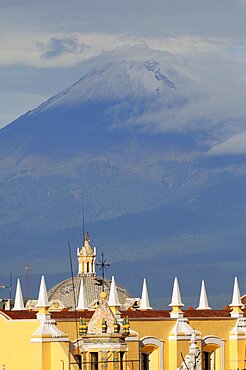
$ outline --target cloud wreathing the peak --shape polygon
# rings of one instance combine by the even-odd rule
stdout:
[[[231,137],[223,142],[220,143],[212,147],[207,153],[207,155],[211,156],[226,155],[245,155],[246,153],[246,131],[245,131]]]

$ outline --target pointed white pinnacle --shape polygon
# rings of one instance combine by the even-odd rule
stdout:
[[[145,278],[144,277],[143,284],[141,300],[140,310],[148,310],[153,308],[150,306],[148,294],[147,283]]]
[[[234,285],[233,292],[232,303],[228,306],[233,307],[242,307],[243,305],[241,299],[239,286],[238,279],[236,276],[234,280]]]
[[[116,287],[114,276],[112,276],[112,278],[110,290],[108,305],[111,307],[115,307],[120,306],[120,304]]]
[[[23,299],[22,291],[20,281],[20,280],[18,277],[16,290],[15,301],[14,306],[12,310],[25,310]]]
[[[77,308],[77,310],[84,310],[88,309],[85,295],[84,284],[83,278],[82,278],[80,283],[79,296]]]
[[[204,310],[211,309],[208,304],[208,302],[206,290],[205,284],[204,280],[202,280],[201,287],[200,295],[199,306],[198,305],[197,310]]]
[[[171,307],[181,307],[185,305],[182,303],[181,296],[180,292],[179,285],[177,277],[175,277],[173,286],[172,299],[170,304],[168,305]]]
[[[40,285],[38,300],[37,306],[35,307],[47,307],[51,306],[49,304],[47,291],[46,286],[45,279],[43,275],[42,274]]]

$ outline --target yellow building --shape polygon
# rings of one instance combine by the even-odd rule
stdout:
[[[153,310],[150,305],[146,281],[144,280],[141,300],[137,302],[130,299],[126,293],[119,298],[120,287],[116,285],[113,277],[108,291],[108,282],[96,286],[97,298],[95,303],[94,292],[88,298],[87,278],[91,287],[91,277],[95,277],[95,263],[96,253],[91,247],[87,236],[83,247],[78,252],[78,276],[75,280],[78,287],[75,294],[76,310],[72,309],[56,297],[54,289],[47,293],[45,280],[42,276],[37,303],[32,301],[24,308],[20,281],[18,280],[13,310],[0,310],[0,369],[11,370],[160,370],[193,370],[234,370],[246,368],[246,310],[244,305],[246,297],[241,298],[237,277],[235,279],[231,305],[222,310],[213,310],[209,308],[204,281],[202,285],[199,306],[195,309],[182,310],[183,305],[177,277],[174,281],[170,310]],[[71,292],[75,292],[75,284],[72,280],[73,288]]]

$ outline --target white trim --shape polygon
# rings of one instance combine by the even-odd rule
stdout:
[[[162,370],[163,368],[163,355],[164,341],[162,341],[157,338],[149,336],[148,336],[141,338],[139,342],[140,346],[140,350],[142,350],[142,346],[143,347],[146,345],[153,345],[159,349],[159,369]]]
[[[206,337],[202,338],[202,347],[203,347],[209,344],[215,344],[219,347],[221,348],[221,369],[224,370],[225,366],[225,340],[223,340],[215,336],[210,335],[208,336],[204,336]]]
[[[183,336],[170,336],[167,338],[171,341],[178,341],[183,340],[181,341],[187,340],[185,341],[190,341],[191,337],[191,335],[187,335]],[[201,337],[197,336],[197,340],[201,339],[199,338]]]
[[[246,336],[245,335],[241,336],[243,335],[230,335],[230,339],[233,340],[241,340],[241,339],[245,340],[246,338]]]
[[[62,338],[32,338],[29,340],[33,343],[50,342],[69,342],[69,338],[64,337]]]

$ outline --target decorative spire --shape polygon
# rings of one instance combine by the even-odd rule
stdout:
[[[182,303],[181,296],[180,292],[179,285],[177,277],[175,277],[174,282],[172,296],[172,300],[169,306],[174,307],[174,306],[179,307],[181,307],[185,305]]]
[[[86,301],[84,286],[84,282],[82,277],[80,284],[79,297],[78,301],[77,310],[86,310],[88,309]]]
[[[47,291],[46,286],[44,275],[42,275],[40,285],[38,300],[37,306],[35,307],[47,307],[51,306],[49,304]]]
[[[172,299],[170,304],[168,305],[173,308],[173,309],[170,314],[171,318],[179,318],[183,317],[183,313],[180,308],[181,307],[185,305],[182,302],[181,297],[178,280],[177,277],[175,277],[173,286]]]
[[[25,310],[23,299],[22,291],[21,286],[20,280],[18,277],[16,290],[15,301],[14,306],[12,310]]]
[[[112,278],[110,290],[108,305],[111,307],[119,307],[120,305],[120,304],[116,287],[115,280],[114,276],[112,276]]]
[[[233,295],[231,304],[228,306],[232,307],[231,317],[242,317],[243,315],[241,308],[243,306],[240,295],[240,291],[239,286],[238,279],[239,278],[235,277],[234,282]]]
[[[208,304],[208,302],[206,290],[205,284],[204,280],[202,280],[201,287],[200,295],[199,306],[198,305],[197,310],[204,310],[211,309]]]
[[[143,284],[141,300],[140,310],[149,310],[153,308],[151,307],[149,301],[147,285],[146,280],[144,277]]]
[[[241,301],[240,289],[239,288],[238,278],[236,277],[235,276],[234,283],[233,293],[232,304],[231,302],[230,307],[242,307],[243,305]]]

